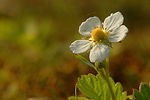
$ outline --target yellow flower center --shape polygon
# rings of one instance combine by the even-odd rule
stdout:
[[[96,41],[100,42],[99,41],[101,42],[105,37],[105,34],[103,30],[99,28],[96,27],[91,33],[92,33],[92,37],[95,43]]]

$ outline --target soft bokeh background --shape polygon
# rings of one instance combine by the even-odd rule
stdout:
[[[29,98],[37,97],[45,97],[51,100],[66,100],[68,96],[74,95],[74,87],[78,77],[81,75],[90,73],[97,74],[94,70],[88,66],[84,64],[72,56],[73,55],[69,47],[72,42],[77,39],[81,39],[82,37],[78,32],[79,25],[89,17],[94,16],[98,16],[102,21],[108,16],[112,13],[119,11],[122,13],[125,19],[124,24],[128,27],[129,31],[127,36],[122,43],[114,43],[110,58],[110,73],[116,82],[120,81],[123,85],[124,91],[128,91],[128,94],[132,94],[132,87],[137,89],[141,81],[150,82],[150,13],[150,2],[147,0],[80,0],[0,0],[0,100],[25,100]],[[87,53],[84,54],[84,56],[88,57]]]

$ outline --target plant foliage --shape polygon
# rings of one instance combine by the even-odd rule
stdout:
[[[88,97],[93,100],[112,100],[112,97],[110,91],[106,82],[105,79],[104,79],[99,75],[96,76],[92,74],[88,74],[90,75],[82,75],[81,78],[78,79],[78,84],[77,86],[82,93],[83,93]],[[123,90],[122,85],[120,83],[116,83],[116,85],[114,81],[110,76],[109,79],[111,83],[115,96],[116,100],[126,100],[127,94],[126,92],[122,92]],[[69,100],[71,100],[70,98]]]
[[[150,100],[150,86],[143,82],[140,84],[139,91],[138,90],[134,90],[133,92],[135,100]]]

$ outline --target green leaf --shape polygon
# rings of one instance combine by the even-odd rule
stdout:
[[[150,87],[145,83],[141,83],[140,87],[140,91],[143,95],[143,96],[146,100],[150,100]]]
[[[112,100],[111,94],[107,84],[105,80],[106,79],[104,79],[99,75],[96,76],[92,74],[88,74],[90,75],[82,75],[81,78],[78,79],[78,84],[77,86],[81,92],[82,92],[88,97],[93,100]],[[121,84],[119,83],[115,84],[115,83],[111,77],[109,79],[112,86],[112,88],[114,92],[116,99],[117,100],[126,100],[127,94],[128,93],[124,92],[122,94],[122,89],[123,91]]]
[[[87,59],[82,56],[78,54],[74,55],[74,56],[86,64],[92,67],[96,67],[91,63],[87,60]]]
[[[127,96],[127,92],[122,92],[122,95],[120,100],[126,100]],[[118,98],[117,100],[119,100]]]
[[[134,93],[135,100],[145,100],[142,94],[142,93],[137,90],[134,90],[133,95]]]
[[[127,98],[127,100],[133,100],[133,95],[128,95]]]
[[[150,86],[143,82],[143,83],[140,84],[139,91],[135,90],[133,92],[135,99],[136,100],[150,100]]]
[[[120,83],[116,83],[115,87],[116,86],[115,92],[115,96],[117,100],[118,100],[122,97],[121,96],[123,89],[121,84]]]
[[[89,99],[88,99],[84,97],[79,98],[78,96],[78,100],[91,100]],[[76,97],[69,97],[68,100],[76,100]]]
[[[121,83],[117,82],[115,85],[115,94],[116,100],[126,100],[127,96],[127,92],[122,92],[123,90]]]

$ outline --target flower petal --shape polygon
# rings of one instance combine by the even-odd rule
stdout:
[[[111,31],[117,28],[121,25],[122,25],[124,19],[123,15],[119,12],[114,13],[113,15],[113,13],[104,20],[104,30],[106,27],[106,31]]]
[[[117,42],[121,41],[125,38],[127,31],[128,33],[128,29],[125,25],[121,25],[120,27],[111,32],[109,32],[107,37],[110,43],[111,42]]]
[[[97,62],[95,61],[101,62],[107,58],[108,56],[109,58],[110,53],[110,49],[108,45],[106,45],[103,43],[97,43],[99,44],[95,45],[95,48],[94,46],[90,52],[90,56],[89,57],[91,62]]]
[[[73,53],[77,54],[81,54],[81,53],[85,52],[91,48],[92,48],[92,43],[94,42],[87,40],[77,40],[75,41],[69,46],[70,48],[73,52]]]
[[[101,22],[99,18],[95,16],[93,17],[88,18],[85,22],[84,22],[80,25],[79,29],[79,33],[84,36],[89,37],[87,36],[91,36],[91,33],[90,33],[97,25],[100,29],[101,23]]]

